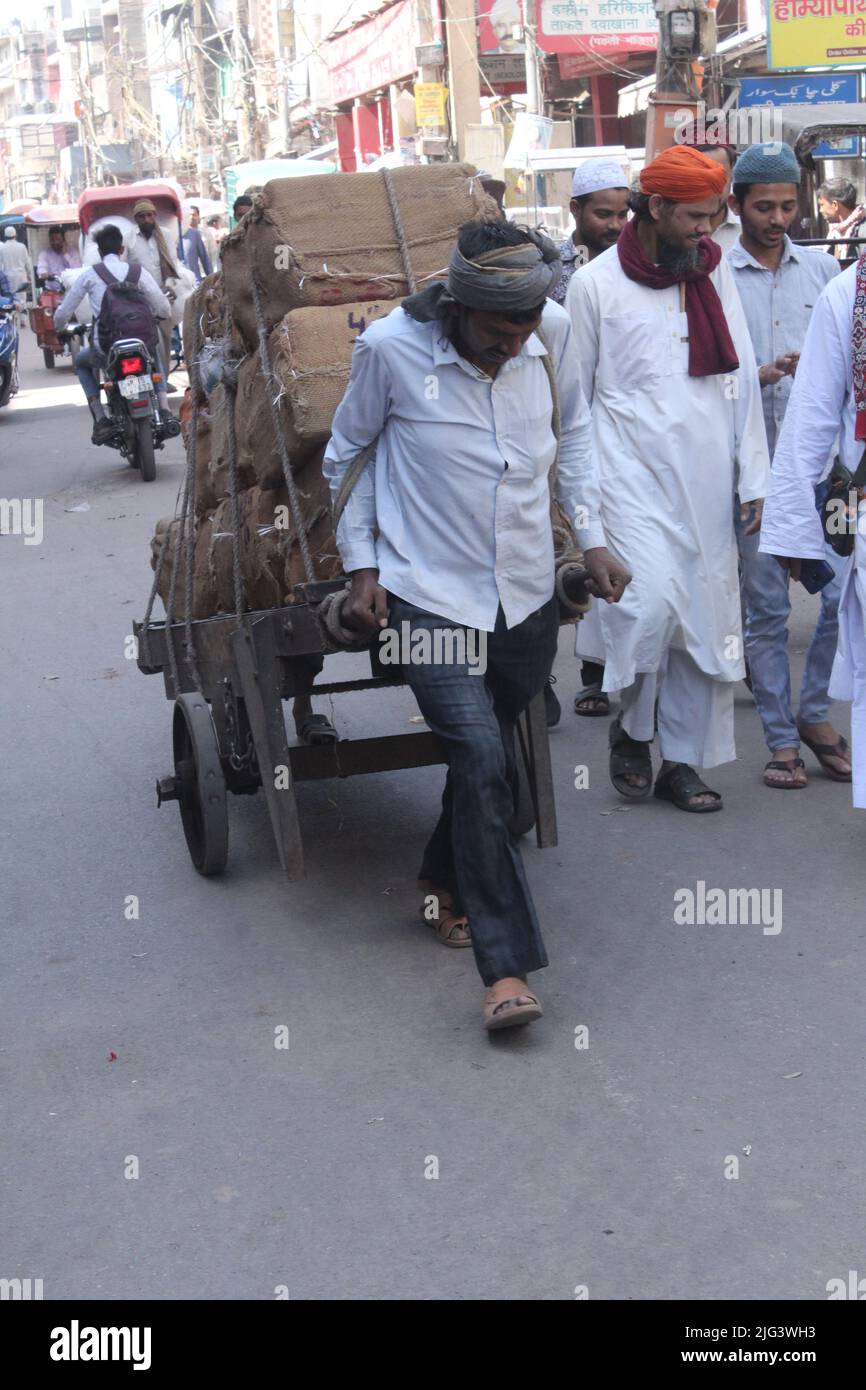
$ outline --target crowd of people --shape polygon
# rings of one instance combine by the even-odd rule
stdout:
[[[549,681],[558,623],[548,486],[571,518],[597,601],[576,631],[582,683],[573,707],[580,716],[610,718],[610,779],[625,798],[653,796],[687,813],[719,812],[723,799],[700,774],[734,759],[734,691],[749,682],[770,755],[760,774],[771,791],[806,788],[805,746],[833,781],[852,781],[851,750],[828,715],[841,605],[845,616],[834,677],[834,694],[854,699],[855,748],[866,749],[866,589],[847,575],[853,561],[828,543],[817,507],[837,450],[853,476],[866,434],[866,258],[843,274],[834,254],[795,245],[788,234],[797,212],[801,170],[791,148],[775,143],[734,150],[685,142],[658,155],[630,188],[616,161],[587,160],[573,176],[573,234],[558,247],[540,233],[502,221],[462,228],[445,283],[431,285],[366,330],[356,345],[348,389],[335,417],[324,470],[342,510],[336,537],[351,584],[345,620],[368,630],[473,628],[486,637],[487,669],[483,682],[467,666],[408,662],[403,671],[427,722],[445,744],[449,761],[442,810],[418,873],[429,922],[445,945],[472,948],[485,987],[484,1024],[490,1030],[532,1022],[543,1010],[526,977],[547,963],[539,926],[512,830],[514,720],[544,690],[551,725],[562,713]],[[820,595],[799,698],[793,696],[788,651],[789,581],[801,577]],[[375,452],[345,497],[354,459],[375,441]],[[831,221],[850,192],[826,185]],[[866,804],[866,778],[855,773],[855,804]],[[837,220],[850,232],[855,211]]]

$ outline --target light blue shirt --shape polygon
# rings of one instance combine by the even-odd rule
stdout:
[[[727,260],[735,279],[747,321],[759,368],[771,364],[781,355],[802,349],[813,309],[823,288],[839,271],[839,265],[832,256],[821,251],[796,246],[786,235],[780,263],[775,271],[764,266],[747,251],[740,240],[727,252]],[[762,388],[762,403],[769,450],[772,458],[795,378],[787,374],[776,384]]]
[[[517,357],[506,361],[494,380],[460,356],[436,323],[417,323],[399,307],[370,326],[356,342],[348,388],[334,419],[323,467],[335,498],[345,469],[359,451],[380,436],[376,452],[349,497],[336,537],[346,571],[378,567],[380,583],[389,591],[426,610],[480,630],[493,631],[500,602],[510,629],[551,599],[554,577],[548,477],[555,455],[551,394],[542,356],[546,350],[537,334],[532,334]],[[541,326],[556,366],[561,418],[561,439],[556,494],[567,516],[578,521],[578,541],[584,548],[604,544],[589,412],[580,384],[576,347],[567,313],[548,301]]]

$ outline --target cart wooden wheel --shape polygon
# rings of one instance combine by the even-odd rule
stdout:
[[[219,874],[226,866],[228,850],[228,827],[226,783],[220,761],[217,737],[209,706],[202,695],[186,693],[179,696],[175,704],[173,726],[173,745],[177,794],[186,841],[194,866],[204,876]]]

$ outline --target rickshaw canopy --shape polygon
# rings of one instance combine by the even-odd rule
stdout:
[[[95,220],[115,213],[131,217],[133,205],[141,199],[150,199],[159,211],[172,213],[181,222],[182,210],[179,196],[175,188],[168,184],[156,181],[142,181],[132,184],[85,189],[79,197],[77,208],[77,216],[82,232],[86,233]]]
[[[53,227],[78,227],[79,223],[77,206],[73,204],[38,205],[24,215],[24,222],[26,227],[48,228]]]

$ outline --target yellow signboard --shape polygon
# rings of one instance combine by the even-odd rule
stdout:
[[[446,103],[448,91],[447,87],[440,83],[417,83],[414,87],[416,111],[416,120],[419,127],[444,127],[446,123]]]
[[[866,55],[866,0],[768,0],[768,66],[769,70],[786,69],[803,69],[826,65],[862,64]]]

